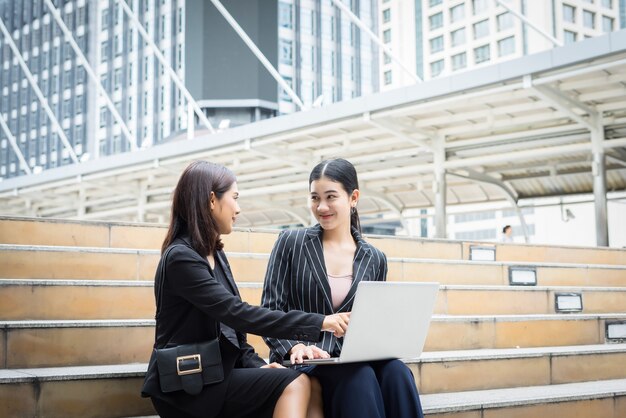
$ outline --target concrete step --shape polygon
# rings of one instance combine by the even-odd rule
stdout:
[[[0,368],[55,367],[148,362],[154,340],[154,320],[73,320],[71,321],[0,321],[0,334],[4,343],[0,349]]]
[[[34,218],[0,217],[0,243],[9,244],[74,246],[146,249],[159,249],[166,234],[166,226],[155,224],[64,220]],[[495,260],[502,261],[576,263],[626,265],[626,251],[621,249],[586,247],[531,245],[521,244],[501,244],[401,237],[373,236],[368,235],[367,239],[390,257],[447,259],[456,260],[470,260],[471,246],[489,246],[495,248]],[[279,231],[271,229],[236,229],[232,234],[223,237],[227,250],[233,252],[270,253]]]
[[[0,414],[9,417],[43,416],[84,417],[154,416],[154,411],[149,401],[138,396],[146,367],[145,363],[117,365],[30,369],[0,370],[0,393],[7,396],[0,396]],[[434,394],[422,393],[421,398],[425,414],[431,418],[500,417],[623,417],[626,412],[626,379],[606,379],[606,380],[571,383],[540,384],[496,389],[461,391]]]
[[[612,380],[512,388],[424,395],[421,399],[425,414],[430,418],[525,418],[548,417],[560,418],[583,417],[598,417],[617,418],[626,416],[626,378]]]
[[[155,313],[153,281],[42,280],[12,280],[0,279],[0,320],[54,320],[99,319],[140,319],[153,318]]]
[[[548,385],[600,380],[621,379],[626,377],[626,344],[603,344],[599,345],[506,349],[494,349],[424,352],[419,360],[407,360],[406,362],[412,370],[421,393],[426,394],[540,385]]]
[[[0,277],[7,279],[127,280],[152,280],[160,255],[157,250],[141,250],[88,247],[34,246],[0,244]],[[626,265],[605,265],[585,264],[488,262],[401,258],[389,257],[388,279],[403,281],[436,281],[442,284],[457,285],[508,285],[512,271],[520,270],[536,275],[537,284],[544,286],[593,286],[626,287]],[[228,256],[235,278],[239,281],[262,282],[269,258],[268,253],[228,252]]]
[[[139,397],[147,364],[124,364],[119,365],[49,368],[38,368],[7,370],[0,370],[0,416],[9,417],[113,418],[111,417],[151,415],[155,413],[150,400]]]
[[[148,361],[154,339],[154,320],[74,320],[70,321],[0,321],[0,336],[4,342],[0,349],[0,368],[47,367],[104,364],[116,364]],[[436,351],[582,345],[604,344],[607,323],[626,323],[626,314],[572,314],[568,315],[507,315],[485,316],[434,316],[425,342],[425,351]],[[263,358],[269,357],[267,347],[259,336],[249,335],[249,341]]]
[[[153,317],[155,312],[153,281],[28,280],[12,280],[0,279],[0,320],[128,319],[143,319]],[[626,313],[626,288],[604,287],[555,287],[443,285],[440,289],[434,313],[445,315],[550,314],[556,313],[556,295],[580,295],[583,313]],[[239,282],[238,286],[243,300],[253,305],[260,305],[263,284],[258,282]]]

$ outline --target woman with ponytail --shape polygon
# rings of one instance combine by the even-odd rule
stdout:
[[[386,281],[387,264],[385,255],[362,238],[357,207],[360,195],[356,170],[348,160],[338,158],[324,161],[315,166],[309,177],[310,209],[318,224],[310,228],[282,231],[272,251],[265,279],[262,304],[266,308],[285,311],[299,310],[327,315],[351,310],[358,283],[362,281]],[[405,364],[398,360],[388,360],[323,366],[295,366],[298,370],[309,375],[312,381],[312,405],[318,402],[319,408],[311,406],[309,418],[313,416],[312,411],[327,418],[415,418],[423,416],[419,398],[412,373]],[[299,364],[306,358],[336,357],[340,355],[343,339],[326,332],[318,343],[276,338],[264,338],[270,349],[270,360],[279,363],[289,359],[292,364]]]

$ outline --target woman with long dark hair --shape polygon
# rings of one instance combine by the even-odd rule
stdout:
[[[241,300],[225,255],[220,237],[231,232],[240,209],[237,202],[238,190],[234,174],[225,167],[202,160],[189,165],[182,174],[174,192],[170,225],[162,247],[162,255],[155,279],[155,295],[157,306],[155,343],[141,395],[150,397],[158,413],[163,417],[220,417],[229,418],[244,417],[305,418],[309,406],[311,383],[307,376],[276,363],[266,364],[246,341],[246,332],[279,338],[318,341],[327,329],[342,336],[347,326],[348,314],[323,315],[294,311],[287,313],[249,305]],[[213,340],[220,348],[206,353],[203,358],[198,354],[173,357],[171,363],[165,355],[169,348],[208,347]],[[182,385],[182,389],[171,390],[177,384]],[[210,363],[211,358],[221,365]]]
[[[338,158],[324,161],[315,166],[309,177],[310,209],[318,224],[312,227],[285,231],[280,234],[272,252],[265,279],[262,306],[287,312],[298,310],[327,314],[346,312],[351,310],[358,283],[362,281],[386,281],[387,264],[385,255],[362,238],[357,206],[360,194],[356,170],[348,160]],[[317,379],[321,385],[325,416],[335,418],[415,418],[423,416],[420,402],[413,375],[407,366],[399,360],[354,363],[341,365],[298,366],[300,370]],[[300,364],[304,358],[335,357],[340,355],[343,339],[326,332],[320,342],[310,343],[296,339],[264,338],[271,351],[270,361],[280,362],[287,359]],[[321,396],[313,392],[312,397]]]

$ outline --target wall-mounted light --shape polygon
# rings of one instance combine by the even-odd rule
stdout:
[[[516,286],[537,286],[537,277],[536,268],[532,266],[509,266],[508,271],[509,281],[509,285]]]
[[[582,293],[555,293],[555,312],[581,312],[583,309]]]
[[[495,255],[496,251],[495,246],[490,246],[470,245],[470,254],[469,259],[473,261],[495,261],[496,257]]]
[[[614,321],[610,322],[606,322],[606,329],[605,334],[607,342],[626,342],[626,322],[617,322]]]

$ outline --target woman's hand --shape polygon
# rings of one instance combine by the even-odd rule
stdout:
[[[322,331],[327,331],[332,332],[337,337],[342,337],[345,333],[348,327],[350,312],[345,313],[340,313],[329,315],[325,317],[322,325]]]
[[[302,364],[305,358],[309,359],[324,358],[330,358],[330,355],[325,351],[314,345],[307,346],[301,343],[299,343],[292,347],[289,352],[290,356],[290,360],[292,364]]]
[[[274,362],[263,366],[260,367],[263,368],[278,369],[285,368],[284,366],[278,363]]]

